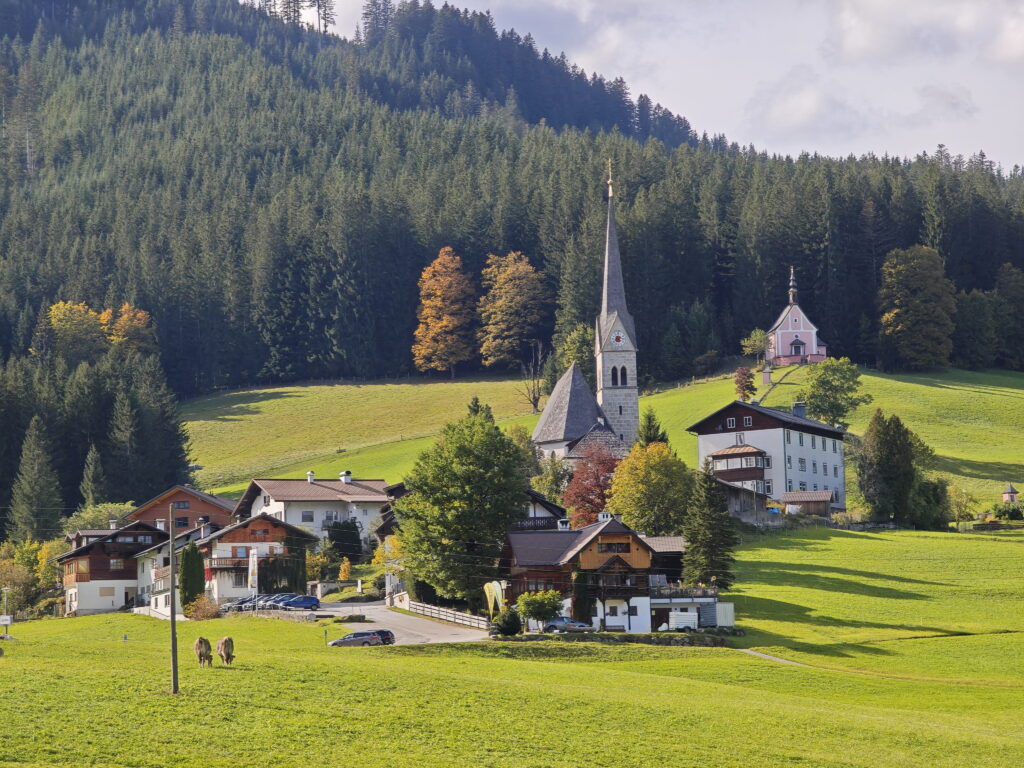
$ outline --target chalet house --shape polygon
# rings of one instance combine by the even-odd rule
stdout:
[[[829,499],[822,508],[827,513],[845,508],[845,475],[844,430],[807,418],[803,403],[794,403],[792,413],[755,404],[735,401],[690,426],[688,430],[698,437],[698,460],[701,465],[709,458],[716,478],[730,485],[786,503],[782,498],[783,494],[795,492],[819,492]],[[809,501],[790,502],[794,512]]]
[[[203,555],[206,595],[220,604],[249,594],[253,591],[248,585],[248,568],[250,552],[255,551],[259,565],[264,565],[275,558],[289,556],[289,547],[310,547],[319,540],[319,536],[268,515],[260,515],[223,527],[206,522],[175,537],[175,553],[193,541]],[[164,542],[140,554],[136,557],[140,598],[148,608],[148,613],[164,617],[169,616],[169,541]]]
[[[144,503],[125,516],[125,522],[144,522],[161,530],[168,531],[172,528],[178,533],[191,529],[200,524],[200,520],[223,526],[231,523],[231,515],[235,505],[233,501],[228,501],[203,492],[187,485],[176,485]]]
[[[167,538],[167,534],[146,523],[134,521],[123,527],[104,531],[94,530],[79,531],[72,535],[72,550],[54,559],[63,569],[63,582],[65,593],[65,610],[67,615],[83,615],[115,611],[126,606],[133,606],[137,600],[136,554]]]
[[[791,267],[789,290],[789,302],[769,331],[766,356],[769,363],[775,366],[822,362],[827,356],[827,345],[820,339],[817,328],[807,317],[797,303],[797,285],[794,271]]]
[[[364,541],[368,543],[373,528],[371,524],[378,520],[395,497],[397,487],[379,479],[354,479],[350,472],[341,472],[336,480],[317,480],[313,472],[308,472],[306,479],[253,479],[234,509],[234,520],[242,520],[261,515],[266,515],[302,529],[322,539],[328,538],[328,530],[333,523],[354,520],[361,530]]]
[[[543,590],[559,590],[565,597],[563,613],[575,613],[578,620],[591,622],[596,629],[632,632],[649,632],[653,629],[681,626],[715,625],[717,621],[717,590],[710,588],[687,588],[673,584],[680,574],[683,543],[680,537],[644,537],[607,513],[602,513],[598,522],[573,531],[564,519],[554,530],[511,531],[507,535],[503,564],[507,571],[509,585],[505,598],[512,604],[521,593]]]

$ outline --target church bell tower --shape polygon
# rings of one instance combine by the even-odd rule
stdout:
[[[636,357],[637,349],[634,321],[627,308],[623,281],[620,252],[617,238],[611,169],[609,164],[607,225],[601,313],[597,319],[595,330],[595,347],[597,382],[596,399],[607,419],[608,426],[624,442],[627,452],[635,440],[639,424],[639,412]]]

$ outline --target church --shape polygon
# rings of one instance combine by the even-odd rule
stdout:
[[[639,425],[639,409],[637,379],[637,347],[634,321],[627,308],[616,226],[612,181],[609,176],[607,224],[601,312],[595,322],[595,347],[597,390],[595,397],[578,366],[573,363],[555,385],[531,438],[544,456],[554,456],[573,462],[581,458],[590,447],[601,446],[619,460],[627,454],[635,440]]]
[[[827,358],[827,345],[818,335],[818,329],[807,317],[797,303],[797,284],[794,270],[791,266],[789,286],[789,300],[788,304],[768,333],[767,353],[766,358],[772,366],[779,367],[795,364],[818,363]]]

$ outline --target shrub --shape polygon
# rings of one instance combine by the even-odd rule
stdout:
[[[220,608],[214,601],[204,594],[198,597],[186,606],[183,611],[184,615],[191,620],[197,621],[218,618],[221,616]]]
[[[351,562],[348,557],[344,557],[341,562],[338,573],[338,581],[349,581],[351,578]]]
[[[1024,503],[999,502],[994,504],[990,512],[991,515],[1000,520],[1020,520],[1024,519]]]
[[[522,630],[522,622],[518,613],[514,608],[505,608],[497,614],[492,623],[494,631],[499,635],[508,637],[518,635]]]
[[[382,573],[375,576],[372,580],[371,584],[373,589],[377,590],[379,592],[383,592],[385,588],[386,584],[386,575]]]
[[[541,624],[542,630],[544,623],[561,613],[563,599],[561,593],[556,590],[544,590],[542,591],[522,593],[517,599],[517,612],[526,620],[534,620]]]

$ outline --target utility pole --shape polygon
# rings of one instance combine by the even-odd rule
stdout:
[[[174,510],[172,501],[169,505],[169,514],[168,518],[170,531],[169,546],[170,551],[169,564],[169,576],[170,596],[169,600],[170,612],[171,671],[171,694],[179,694],[177,643],[176,620],[176,596],[175,573],[176,563],[175,559]]]

